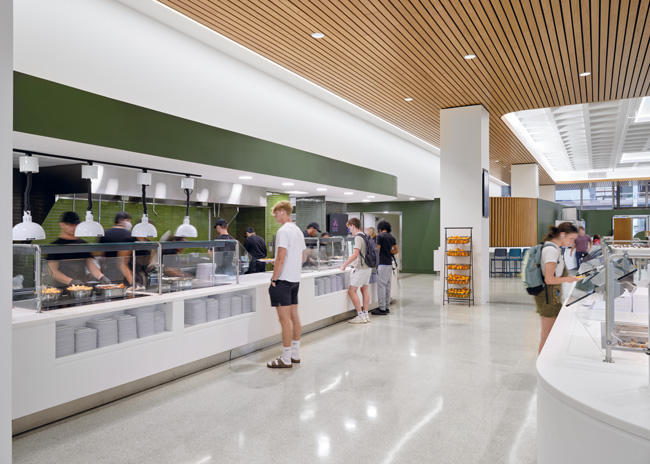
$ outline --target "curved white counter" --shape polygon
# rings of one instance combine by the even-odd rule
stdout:
[[[21,418],[148,377],[218,355],[226,353],[223,361],[279,341],[280,328],[275,310],[271,307],[268,295],[270,273],[243,275],[239,284],[150,296],[39,313],[27,310],[13,309],[13,419]],[[153,304],[165,313],[165,331],[151,336],[58,358],[55,357],[56,324],[84,325],[86,319]],[[303,327],[320,321],[324,323],[353,309],[346,290],[316,296],[315,279],[339,273],[338,270],[303,273],[299,293],[301,320]],[[231,292],[248,292],[253,298],[254,311],[193,326],[186,326],[184,319],[185,300]],[[377,307],[375,285],[371,284],[371,307]],[[394,292],[397,279],[393,279]]]
[[[575,309],[564,307],[560,314],[537,362],[538,380],[538,464],[585,462],[592,464],[618,462],[650,463],[650,399],[649,356],[639,353],[614,351],[614,363],[605,363],[603,353],[590,335],[598,332],[600,323],[587,321],[588,330],[577,317]]]

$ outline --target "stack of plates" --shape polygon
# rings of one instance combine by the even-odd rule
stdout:
[[[251,294],[243,294],[242,297],[242,312],[244,313],[248,313],[253,312],[253,303],[252,301],[253,299]]]
[[[214,267],[212,263],[198,263],[196,270],[196,279],[204,281],[210,281],[212,276]]]
[[[75,352],[78,353],[90,350],[97,349],[97,330],[89,327],[80,327],[74,329],[75,333]]]
[[[207,322],[216,321],[219,317],[219,300],[215,298],[208,298],[206,306],[206,318]]]
[[[118,339],[119,343],[121,343],[136,339],[137,339],[137,328],[136,317],[132,315],[128,314],[122,314],[114,316],[114,318],[117,322],[118,326]]]
[[[231,299],[231,316],[234,316],[242,314],[242,297],[240,296],[233,296]]]
[[[218,298],[219,304],[219,319],[223,319],[231,316],[231,295],[223,295]]]
[[[56,328],[56,356],[57,358],[73,354],[75,351],[75,343],[74,328],[69,326],[63,325],[57,325]]]
[[[164,311],[159,310],[155,310],[154,313],[154,332],[156,333],[160,333],[165,331],[165,315]]]
[[[317,290],[316,294],[317,296],[324,295],[325,293],[325,283],[323,279],[321,278],[317,278],[319,279],[316,279]]]
[[[136,317],[137,334],[139,338],[150,336],[155,334],[154,321],[154,310],[155,306],[143,306],[145,307],[131,309],[124,311],[128,314],[130,314]]]
[[[327,294],[331,293],[332,292],[331,283],[330,279],[328,277],[324,277],[323,279],[324,283],[324,293]]]
[[[336,275],[338,282],[337,287],[341,288],[340,289],[340,290],[344,290],[346,287],[346,283],[345,274],[338,274]]]
[[[105,319],[94,319],[87,321],[86,326],[97,330],[97,346],[101,348],[107,346],[118,343],[118,324],[116,320],[111,318]]]
[[[338,280],[336,275],[333,275],[328,277],[330,281],[331,288],[331,292],[336,292],[340,290],[337,285],[338,285]]]
[[[203,324],[207,322],[206,306],[207,302],[205,297],[200,299],[185,300],[184,312],[185,324],[188,325],[192,325]]]
[[[235,278],[232,276],[225,274],[215,274],[214,279],[215,283],[226,283]]]

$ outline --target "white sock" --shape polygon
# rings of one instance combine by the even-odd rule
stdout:
[[[368,311],[362,311],[362,316],[364,319],[368,319],[369,318]]]
[[[281,358],[282,360],[285,364],[291,364],[291,346],[287,347],[282,346],[282,354]]]
[[[299,354],[300,344],[300,340],[292,340],[291,353],[291,358],[296,360],[300,359]]]

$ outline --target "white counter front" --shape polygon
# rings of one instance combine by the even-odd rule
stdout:
[[[268,294],[270,273],[242,275],[240,284],[164,294],[39,313],[20,309],[13,309],[13,419],[20,418],[203,359],[278,336],[281,331],[276,312],[270,305]],[[147,305],[153,305],[165,314],[165,330],[154,335],[87,351],[57,358],[55,354],[56,325],[83,326],[88,319],[107,316]],[[315,279],[341,273],[337,270],[303,273],[299,293],[300,318],[303,326],[344,314],[353,309],[345,289],[316,297]],[[186,300],[227,293],[248,294],[253,297],[253,311],[193,326],[186,325],[184,318]],[[375,284],[371,284],[371,308],[377,307]],[[393,278],[393,292],[397,288]]]
[[[618,462],[650,463],[650,401],[649,356],[639,352],[614,351],[614,363],[605,363],[603,351],[599,346],[600,338],[593,335],[600,330],[600,320],[605,316],[594,317],[592,322],[578,317],[575,307],[564,307],[561,312],[537,361],[538,381],[538,464],[549,464],[583,462],[592,464]]]

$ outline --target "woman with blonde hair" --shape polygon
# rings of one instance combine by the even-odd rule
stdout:
[[[542,274],[546,285],[543,291],[535,296],[535,302],[541,318],[541,337],[539,351],[540,353],[562,307],[562,283],[568,283],[578,281],[576,276],[568,276],[562,254],[561,247],[571,248],[578,236],[578,230],[571,222],[563,222],[558,227],[550,226],[548,234],[544,237],[540,263]]]

